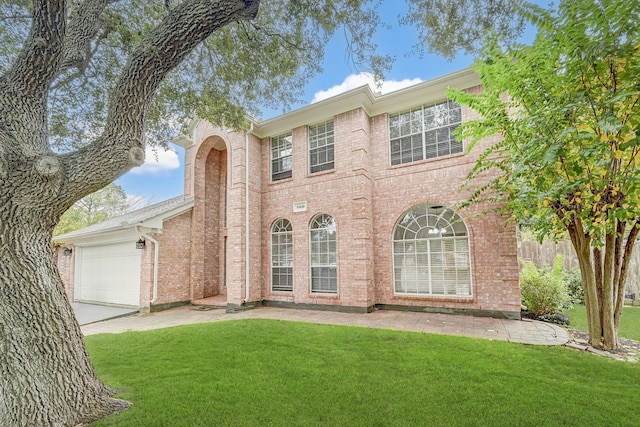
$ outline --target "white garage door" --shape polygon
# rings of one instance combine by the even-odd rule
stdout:
[[[79,301],[135,306],[139,307],[140,289],[140,277],[141,251],[135,248],[135,241],[97,246],[83,247],[77,252],[75,289],[76,289],[75,299]]]

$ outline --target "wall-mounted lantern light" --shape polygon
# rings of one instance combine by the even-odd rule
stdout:
[[[72,252],[72,249],[67,247],[65,248],[64,248],[63,252],[63,256],[71,256]]]
[[[145,239],[144,241],[141,237],[136,243],[136,249],[144,249],[145,247]]]

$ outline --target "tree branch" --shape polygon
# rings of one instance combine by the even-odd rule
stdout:
[[[24,46],[12,64],[0,78],[0,129],[10,142],[5,149],[0,148],[3,155],[3,168],[8,167],[7,153],[11,150],[18,156],[31,158],[35,155],[49,153],[47,124],[47,102],[50,85],[55,77],[60,61],[66,24],[66,14],[67,5],[65,0],[38,0],[33,2],[30,32],[24,42]],[[0,138],[0,144],[6,143]],[[0,171],[0,177],[4,174]]]
[[[638,235],[640,231],[639,223],[637,219],[631,226],[625,245],[620,268],[620,273],[618,279],[619,283],[618,292],[614,316],[614,321],[616,329],[618,328],[620,317],[622,313],[624,302],[624,294],[626,282],[628,274],[628,269]]]
[[[155,30],[137,47],[123,71],[109,104],[109,111],[104,132],[95,142],[75,152],[61,156],[69,181],[63,193],[83,196],[102,187],[135,166],[142,164],[144,160],[144,128],[147,111],[159,84],[195,47],[215,31],[233,22],[252,19],[257,15],[259,0],[188,0],[170,10],[167,16]]]
[[[269,30],[254,22],[253,21],[250,25],[258,32],[262,33],[267,36],[273,38],[277,38],[283,41],[284,44],[294,49],[303,50],[303,47],[297,44],[290,41],[285,37],[281,34],[270,31]],[[243,25],[243,30],[248,34],[245,27]]]
[[[66,29],[66,16],[67,2],[63,0],[35,0],[33,5],[32,26],[23,48],[13,64],[4,76],[13,95],[27,98],[46,99],[48,89],[50,84],[57,74],[63,48],[63,40]]]
[[[90,60],[91,52],[91,44],[96,37],[99,31],[103,28],[102,24],[101,15],[108,4],[113,3],[113,0],[85,0],[79,7],[77,11],[70,17],[68,27],[64,41],[63,56],[57,75],[61,74],[73,67],[81,67]]]

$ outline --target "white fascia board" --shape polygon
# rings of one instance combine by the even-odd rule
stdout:
[[[120,229],[108,231],[103,231],[102,233],[83,236],[77,236],[70,240],[65,240],[65,244],[72,244],[75,246],[87,247],[96,246],[114,243],[118,243],[130,241],[134,244],[140,237],[133,226],[126,229]]]
[[[435,103],[446,99],[446,92],[447,88],[467,89],[481,84],[479,75],[470,68],[462,70],[383,95],[375,95],[367,84],[363,86],[265,121],[257,122],[252,133],[260,138],[279,135],[305,125],[316,123],[346,112],[361,108],[371,117],[386,113],[393,113],[402,111],[425,104]]]
[[[468,68],[463,70],[430,80],[383,95],[377,98],[374,105],[370,109],[370,117],[386,113],[395,113],[405,111],[411,108],[426,104],[430,104],[446,100],[446,93],[447,89],[452,88],[463,90],[480,85],[481,81],[479,76],[473,69]]]
[[[133,223],[124,222],[111,228],[92,231],[86,233],[78,232],[72,232],[57,236],[52,239],[55,242],[60,242],[77,244],[77,242],[102,242],[106,240],[115,242],[124,240],[112,240],[114,236],[118,236],[120,232],[127,234],[131,229],[136,236],[135,227],[138,227],[146,233],[161,233],[163,228],[163,222],[179,215],[193,208],[194,204],[194,200],[192,199],[173,209],[145,220],[140,221]],[[71,237],[67,237],[70,233]]]
[[[189,200],[188,202],[162,214],[142,221],[136,224],[133,224],[133,226],[138,226],[144,228],[162,230],[164,221],[168,220],[188,211],[194,206],[194,200]]]
[[[180,135],[172,139],[171,142],[175,144],[184,148],[187,148],[192,146],[196,144],[195,143],[191,137],[183,134]]]
[[[282,134],[298,127],[319,122],[323,120],[327,120],[337,115],[359,108],[364,108],[367,113],[375,101],[375,96],[367,84],[352,90],[338,95],[309,105],[282,115],[256,124],[252,133],[260,138]]]
[[[177,137],[173,138],[171,142],[184,148],[187,148],[191,146],[195,145],[195,141],[194,134],[195,130],[199,124],[203,120],[196,117],[192,118],[187,126],[185,134],[181,134]]]
[[[88,239],[90,240],[100,236],[104,234],[104,235],[121,231],[134,227],[135,226],[123,221],[121,224],[107,229],[103,229],[94,231],[84,232],[74,231],[60,235],[52,237],[53,242],[76,243],[74,242]]]

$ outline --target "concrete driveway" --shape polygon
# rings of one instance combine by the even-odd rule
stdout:
[[[117,307],[94,304],[73,302],[71,304],[77,320],[81,326],[93,323],[116,318],[133,314],[138,313],[138,309]]]

